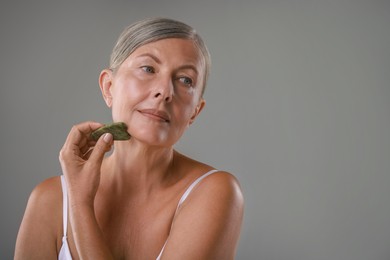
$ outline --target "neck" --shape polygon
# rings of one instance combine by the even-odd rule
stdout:
[[[107,175],[107,180],[110,180],[118,186],[132,191],[145,189],[149,190],[159,185],[168,177],[172,170],[173,166],[173,162],[174,152],[172,147],[153,147],[138,142],[130,141],[128,142],[115,142],[113,151],[111,155],[105,159],[102,168],[102,178]]]

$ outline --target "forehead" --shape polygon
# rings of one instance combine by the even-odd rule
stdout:
[[[133,58],[141,56],[145,54],[151,54],[157,57],[159,57],[165,60],[180,63],[190,63],[195,66],[199,67],[199,71],[203,66],[204,60],[199,49],[193,41],[188,39],[174,38],[167,38],[148,43],[141,46],[136,49],[128,58]]]

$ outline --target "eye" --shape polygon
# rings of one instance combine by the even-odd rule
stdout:
[[[155,71],[155,69],[153,67],[149,66],[142,66],[141,69],[145,71],[147,73],[154,73]]]
[[[193,85],[193,80],[191,78],[187,77],[183,77],[185,76],[179,78],[179,80],[180,82],[187,86],[192,87]]]

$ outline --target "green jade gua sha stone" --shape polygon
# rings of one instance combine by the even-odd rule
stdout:
[[[130,135],[127,131],[127,126],[125,123],[121,122],[114,122],[116,123],[107,124],[102,127],[99,128],[91,133],[91,137],[94,141],[98,140],[100,136],[106,133],[110,133],[113,135],[113,139],[116,140],[126,140],[130,139]]]

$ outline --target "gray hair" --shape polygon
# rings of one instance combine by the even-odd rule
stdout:
[[[195,29],[182,22],[165,18],[149,18],[132,24],[125,28],[119,37],[117,42],[111,54],[110,61],[110,69],[115,72],[128,56],[138,48],[148,43],[154,42],[162,39],[171,38],[179,38],[191,40],[199,50],[203,60],[204,66],[204,75],[202,85],[202,97],[205,90],[206,84],[208,78],[211,65],[211,58],[208,50],[204,42],[200,36],[195,30]]]

